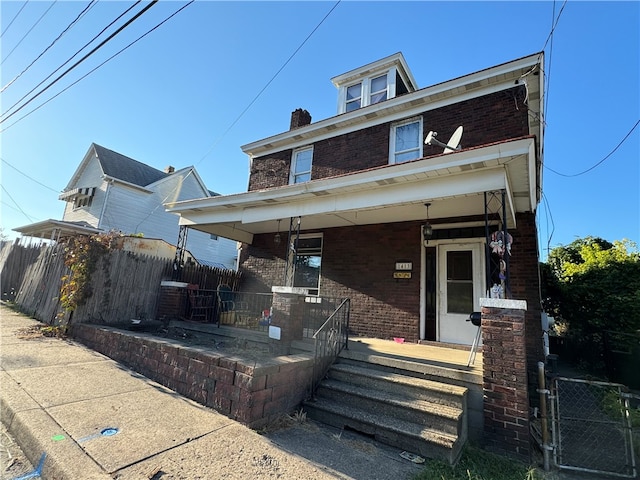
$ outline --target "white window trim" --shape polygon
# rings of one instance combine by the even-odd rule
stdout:
[[[409,124],[417,122],[419,123],[418,141],[418,145],[419,153],[416,159],[423,157],[423,144],[422,140],[423,136],[423,116],[418,116],[398,122],[392,124],[391,127],[389,145],[389,164],[396,164],[395,157],[396,159],[396,153],[395,144],[396,136],[395,132],[396,128]]]
[[[322,231],[318,233],[299,234],[298,239],[319,238],[321,242],[320,245],[320,257],[322,263],[322,259],[324,250],[324,235]],[[312,296],[320,296],[321,287],[322,279],[322,266],[321,264],[318,279],[317,290],[317,294],[309,294]],[[295,278],[294,281],[295,284]]]
[[[347,112],[346,107],[347,103],[346,98],[347,89],[352,86],[357,84],[361,84],[361,108],[365,107],[371,104],[371,81],[376,78],[386,75],[387,79],[387,100],[395,97],[396,93],[396,76],[397,68],[394,66],[385,71],[380,71],[374,72],[365,77],[341,86],[339,91],[338,100],[338,112],[339,114]]]
[[[289,182],[291,185],[295,184],[295,177],[308,172],[311,177],[311,175],[313,164],[313,146],[307,146],[299,148],[293,150],[292,155]],[[309,170],[304,172],[297,172],[295,171],[298,155],[299,154],[307,150],[311,150],[311,162]],[[303,181],[299,183],[304,183]]]

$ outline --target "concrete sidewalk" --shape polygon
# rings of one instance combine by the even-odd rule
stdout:
[[[421,468],[402,459],[393,451],[374,442],[363,448],[364,443],[307,425],[304,429],[299,425],[263,436],[216,412],[195,403],[101,355],[73,341],[28,334],[29,329],[42,324],[1,305],[0,310],[0,404],[2,421],[33,464],[37,466],[44,457],[40,478],[77,480],[110,479],[267,479],[396,479],[409,478]]]

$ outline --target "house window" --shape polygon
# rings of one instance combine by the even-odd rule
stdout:
[[[306,182],[311,180],[311,174],[313,151],[313,146],[301,149],[295,150],[293,154],[292,161],[290,179],[290,184]]]
[[[370,89],[370,104],[374,104],[383,101],[387,99],[387,75],[382,75],[371,80]]]
[[[216,241],[218,240],[218,235],[212,234],[210,234],[210,239]]]
[[[400,163],[416,159],[422,157],[422,118],[405,121],[394,125],[391,127],[390,144],[390,163]]]
[[[341,94],[341,103],[339,106],[339,113],[350,112],[357,109],[381,102],[392,96],[389,79],[390,71],[381,75],[365,78],[357,83],[342,87]]]
[[[294,283],[294,287],[308,288],[310,295],[318,295],[320,281],[323,235],[301,235],[298,241],[296,252]]]
[[[362,104],[362,84],[358,82],[358,84],[350,86],[346,89],[346,113],[360,108]]]
[[[90,207],[91,205],[93,196],[79,196],[74,199],[73,209],[78,209],[84,207]]]

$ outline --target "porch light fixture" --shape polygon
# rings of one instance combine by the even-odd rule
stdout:
[[[428,212],[429,206],[432,204],[428,203],[424,203],[427,208],[427,223],[422,226],[422,230],[423,236],[425,242],[425,246],[428,242],[428,240],[432,238],[433,234],[433,228],[429,222],[429,216]]]
[[[277,231],[274,237],[274,244],[276,245],[280,245],[281,242],[281,238],[279,230],[280,228],[280,224],[281,220],[279,218],[278,220],[278,224]]]

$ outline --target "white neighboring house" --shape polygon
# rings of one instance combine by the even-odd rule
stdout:
[[[214,196],[218,195],[207,189],[194,166],[176,170],[171,166],[162,171],[93,143],[59,198],[66,202],[62,221],[49,220],[13,229],[23,235],[54,239],[69,233],[91,233],[115,230],[127,234],[143,234],[145,239],[161,239],[175,246],[178,240],[179,228],[179,217],[165,211],[163,203]],[[200,264],[235,269],[237,262],[237,250],[235,241],[194,230],[188,230],[186,248]]]

